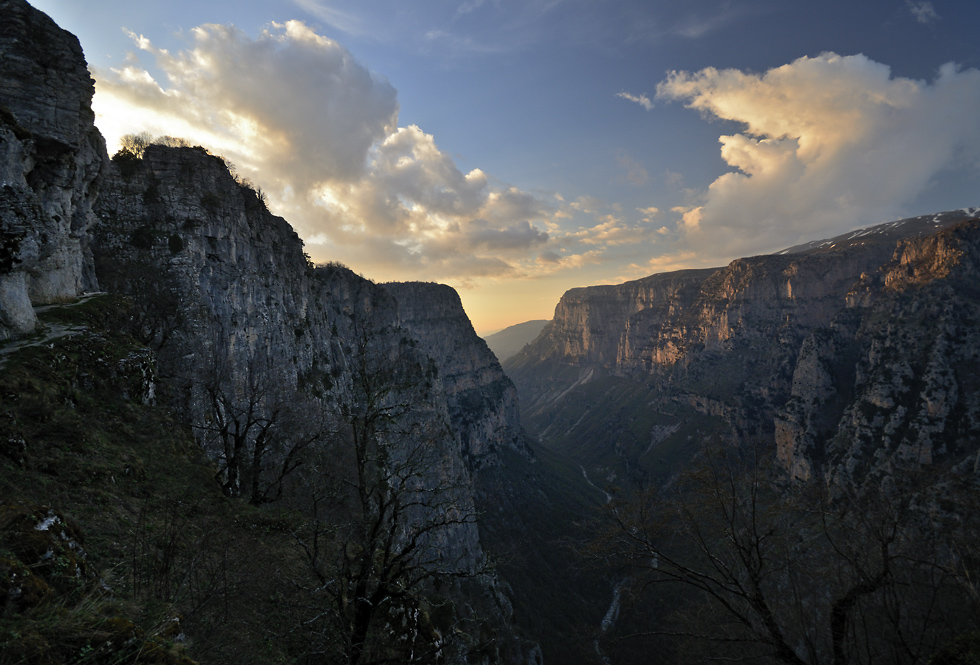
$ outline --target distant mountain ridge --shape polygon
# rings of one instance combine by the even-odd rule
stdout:
[[[901,240],[928,235],[966,219],[980,215],[980,208],[964,208],[961,209],[902,219],[861,228],[830,238],[799,244],[775,253],[776,255],[829,251],[855,245],[862,245],[872,243],[894,243]]]
[[[484,336],[484,340],[501,363],[517,353],[527,344],[534,340],[549,320],[533,320],[510,326],[492,334]]]
[[[766,442],[793,475],[869,473],[887,468],[890,460],[914,456],[924,462],[958,459],[980,448],[980,356],[980,297],[975,286],[980,278],[980,208],[969,208],[891,222],[768,255],[739,259],[722,268],[660,274],[618,285],[573,289],[562,296],[553,319],[533,342],[503,365],[518,387],[527,430],[546,445],[566,451],[594,477],[614,483],[625,475],[643,480],[683,461],[696,441]]]

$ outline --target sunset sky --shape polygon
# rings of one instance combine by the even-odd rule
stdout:
[[[95,78],[97,123],[113,153],[122,134],[142,131],[183,137],[226,157],[268,194],[271,208],[295,226],[315,261],[338,260],[376,281],[436,280],[456,287],[478,332],[483,334],[530,319],[550,318],[560,295],[570,287],[625,281],[665,270],[709,266],[901,217],[980,204],[980,3],[975,0],[748,0],[424,0],[169,0],[29,0],[80,39]]]

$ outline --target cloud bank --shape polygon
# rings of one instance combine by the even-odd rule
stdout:
[[[708,117],[741,123],[744,131],[720,137],[722,159],[735,170],[718,177],[703,194],[700,204],[685,211],[677,227],[687,245],[720,256],[774,250],[805,238],[823,237],[861,225],[895,218],[946,169],[980,167],[980,126],[975,117],[980,104],[980,70],[959,70],[952,64],[944,65],[931,83],[892,76],[889,67],[859,55],[846,57],[827,52],[815,58],[805,57],[762,74],[707,68],[695,73],[674,72],[657,87],[657,98],[678,101]]]

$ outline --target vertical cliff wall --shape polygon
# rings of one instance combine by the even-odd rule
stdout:
[[[285,221],[269,213],[255,191],[234,181],[222,161],[198,148],[148,147],[142,159],[116,159],[96,208],[101,221],[94,229],[94,250],[99,279],[108,288],[150,300],[160,313],[147,323],[146,338],[159,345],[160,371],[175,392],[168,397],[194,420],[203,406],[200,370],[216,356],[228,359],[230,367],[271,366],[292,386],[326,380],[326,393],[341,401],[365,344],[382,355],[391,349],[413,354],[420,365],[433,367],[435,391],[429,402],[415,406],[448,423],[452,439],[443,442],[446,484],[465,485],[480,466],[493,463],[495,450],[503,446],[527,453],[521,434],[514,388],[468,321],[454,290],[439,285],[399,284],[379,286],[337,265],[314,270],[304,257],[301,241]],[[459,540],[477,559],[479,547],[475,527],[462,528],[473,532]]]
[[[95,127],[90,103],[95,90],[76,38],[58,27],[54,22],[22,1],[1,0],[0,9],[0,133],[0,339],[33,330],[37,322],[31,304],[45,304],[68,298],[95,287],[85,233],[94,219],[91,210],[99,188],[99,173],[106,160],[104,142]]]
[[[928,236],[899,241],[891,259],[853,285],[846,297],[847,307],[826,327],[812,331],[801,346],[793,377],[790,399],[775,415],[775,439],[780,460],[797,477],[807,478],[824,469],[833,475],[853,476],[886,471],[896,463],[915,462],[925,465],[962,458],[980,449],[980,381],[980,302],[975,284],[980,277],[980,223],[973,220]]]
[[[286,222],[270,213],[256,191],[235,181],[222,161],[199,148],[148,147],[141,159],[117,154],[108,170],[96,211],[100,220],[93,228],[93,250],[99,282],[107,289],[130,294],[150,312],[138,325],[146,340],[157,348],[162,398],[177,407],[190,422],[207,421],[210,406],[205,388],[214,378],[215,358],[227,367],[226,381],[231,392],[259,368],[273,368],[276,382],[303,393],[313,407],[329,414],[358,399],[355,386],[365,368],[381,383],[397,375],[398,365],[418,367],[417,386],[400,386],[404,428],[420,429],[437,455],[414,474],[423,487],[452,494],[451,509],[475,516],[480,511],[474,481],[482,469],[496,466],[503,450],[529,462],[530,452],[524,444],[514,387],[468,321],[457,294],[448,287],[431,284],[376,284],[337,264],[314,268],[303,254],[302,242]],[[485,558],[479,523],[469,520],[439,532],[430,546],[463,570],[477,568]],[[509,621],[509,604],[496,577],[487,575],[487,590],[500,626]],[[499,642],[509,661],[524,648],[513,634],[502,634]],[[224,451],[202,439],[207,454],[219,460]]]
[[[426,355],[434,359],[440,369],[439,380],[444,387],[452,420],[456,423],[460,448],[473,469],[500,463],[497,453],[503,448],[515,451],[526,457],[530,456],[521,428],[516,390],[483,340],[478,338],[456,292],[448,286],[430,283],[388,283],[383,288],[394,297],[397,304],[398,324],[409,332]]]
[[[167,365],[162,370],[174,376],[191,376],[209,346],[220,344],[238,366],[260,356],[287,370],[291,381],[314,375],[332,375],[332,384],[341,385],[362,337],[395,343],[406,337],[414,340],[418,355],[434,363],[437,382],[458,439],[458,452],[469,460],[471,469],[493,461],[494,451],[502,446],[528,453],[521,436],[515,389],[483,342],[474,331],[454,290],[442,285],[414,283],[377,285],[337,265],[314,270],[303,254],[301,241],[285,221],[269,213],[255,191],[234,181],[221,160],[198,148],[148,147],[142,159],[117,159],[96,208],[101,220],[94,233],[98,273],[102,283],[146,297],[171,309],[146,333],[158,336]]]

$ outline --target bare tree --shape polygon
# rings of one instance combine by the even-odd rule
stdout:
[[[227,496],[239,496],[246,492],[250,502],[257,505],[281,498],[285,479],[302,464],[305,450],[329,436],[328,419],[322,406],[291,384],[284,370],[263,354],[252,353],[241,363],[233,364],[228,346],[223,340],[215,340],[210,346],[200,376],[207,407],[195,427],[203,436],[205,449],[216,450],[219,466],[216,476]]]
[[[596,552],[617,554],[641,593],[667,584],[684,589],[689,602],[671,625],[635,633],[685,639],[688,658],[744,659],[795,664],[921,663],[955,635],[970,628],[980,616],[976,600],[964,586],[963,561],[955,555],[956,538],[942,515],[921,506],[925,484],[918,473],[896,471],[882,489],[878,486],[837,487],[832,495],[824,485],[789,485],[754,451],[713,451],[703,456],[700,466],[667,488],[610,503]]]
[[[142,158],[144,152],[147,147],[153,143],[153,136],[146,131],[133,134],[127,134],[121,137],[120,141],[121,147],[121,151],[129,154],[137,158]]]
[[[474,576],[484,564],[459,546],[467,531],[474,529],[476,514],[465,500],[460,480],[445,468],[445,451],[441,449],[451,435],[432,407],[432,369],[405,338],[394,348],[377,348],[377,339],[362,336],[353,355],[352,380],[347,397],[338,409],[343,426],[327,452],[331,461],[320,468],[321,482],[315,487],[310,520],[305,530],[294,534],[306,557],[317,586],[305,588],[316,620],[309,625],[315,635],[309,644],[321,653],[340,654],[350,664],[393,662],[440,662],[444,644],[431,620],[424,597],[428,585],[439,579]]]

